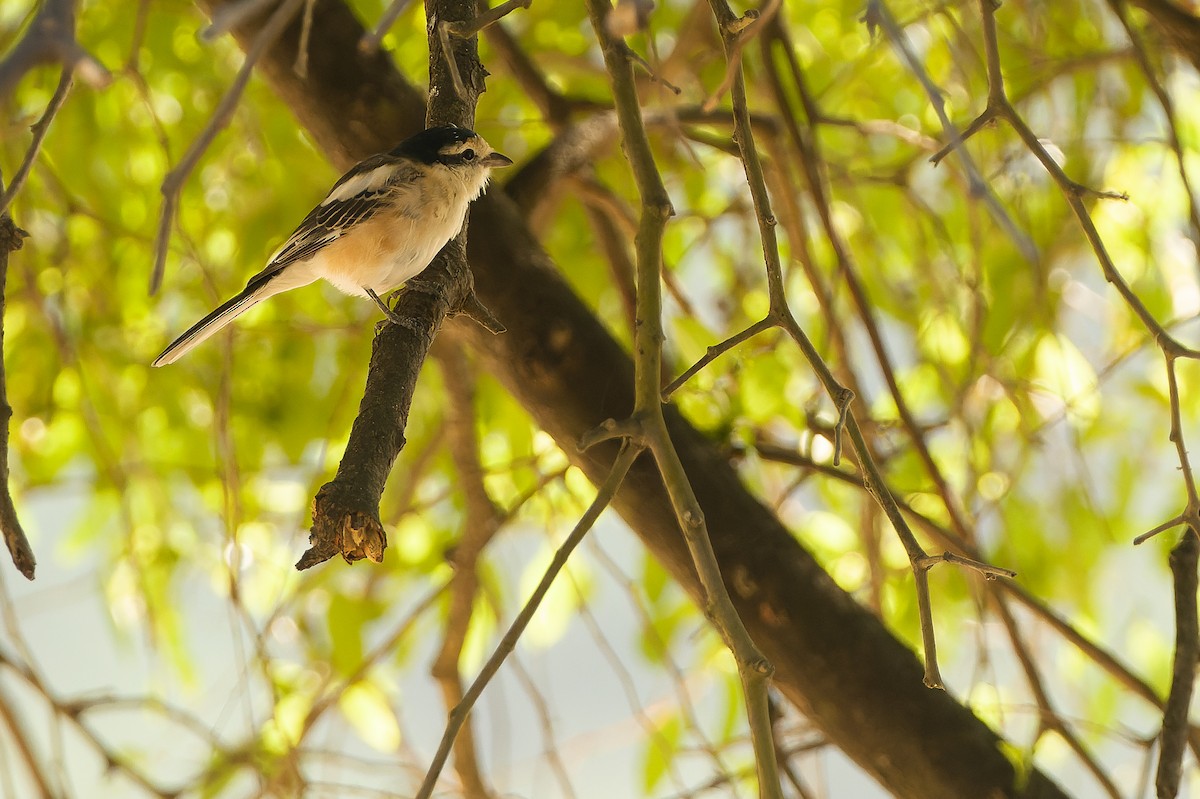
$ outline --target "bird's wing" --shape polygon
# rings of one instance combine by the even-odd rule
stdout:
[[[415,177],[392,156],[381,154],[363,161],[344,175],[334,186],[324,200],[309,213],[287,240],[272,256],[267,266],[248,281],[248,287],[268,280],[290,265],[310,258],[322,249],[348,233],[356,226],[370,219],[381,208],[383,200]]]

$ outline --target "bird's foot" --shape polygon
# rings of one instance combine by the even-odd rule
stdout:
[[[375,330],[377,335],[388,324],[395,324],[417,333],[421,333],[424,326],[419,320],[396,313],[385,301],[380,298],[376,292],[368,287],[364,287],[365,293],[376,303],[386,318],[377,323]],[[389,296],[389,300],[396,296],[398,292],[394,292]]]

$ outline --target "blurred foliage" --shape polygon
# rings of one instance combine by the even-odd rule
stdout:
[[[444,384],[430,363],[412,408],[407,439],[380,509],[392,544],[384,565],[291,570],[306,541],[309,500],[334,471],[363,387],[376,308],[319,285],[273,298],[174,367],[152,371],[148,363],[175,334],[238,288],[337,177],[287,110],[256,78],[184,189],[161,292],[147,296],[163,178],[206,124],[244,57],[231,39],[198,40],[204,20],[190,4],[92,0],[80,7],[78,40],[117,76],[103,92],[76,85],[12,211],[31,237],[10,268],[5,334],[14,477],[19,502],[75,498],[47,522],[28,524],[44,570],[82,564],[122,648],[145,640],[165,665],[159,680],[185,692],[212,678],[196,667],[206,643],[190,630],[196,592],[227,604],[244,660],[234,668],[253,711],[241,737],[223,741],[195,779],[205,796],[244,796],[247,772],[273,782],[321,772],[303,759],[314,730],[343,729],[375,750],[409,755],[409,725],[440,731],[440,716],[405,717],[400,676],[426,669],[448,611],[444,592],[425,614],[419,602],[451,575],[446,559],[466,523],[461,481],[446,445]],[[1022,585],[1164,691],[1171,653],[1166,533],[1133,555],[1130,539],[1177,513],[1186,499],[1172,445],[1165,372],[1150,335],[1108,285],[1059,191],[1011,130],[1000,124],[977,133],[967,147],[1003,208],[1043,255],[1031,265],[977,199],[953,155],[935,167],[928,157],[946,139],[926,96],[886,41],[861,25],[861,2],[786,2],[783,14],[809,91],[831,123],[816,128],[835,226],[849,247],[897,383],[987,559],[1017,571]],[[1120,271],[1152,313],[1185,341],[1196,342],[1200,290],[1188,199],[1166,136],[1167,120],[1118,23],[1099,0],[1006,1],[997,16],[1008,94],[1072,179],[1092,188],[1129,193],[1129,201],[1087,200]],[[911,576],[903,550],[864,492],[836,478],[759,455],[758,441],[775,442],[827,465],[832,408],[796,347],[774,331],[744,344],[697,375],[673,398],[691,420],[735,457],[745,480],[849,592],[878,611],[899,637],[920,648]],[[672,113],[701,104],[726,71],[705,6],[663,1],[630,46],[658,64],[680,95],[647,81],[646,112],[666,116],[653,138],[677,214],[666,235],[669,364],[676,375],[720,340],[758,321],[768,305],[756,225],[727,125],[677,122]],[[672,770],[698,750],[701,774],[747,766],[735,677],[700,617],[659,564],[640,552],[619,563],[584,550],[518,651],[526,659],[575,638],[591,607],[617,602],[632,619],[627,629],[594,621],[625,648],[671,710],[644,718],[639,773],[626,781],[628,795],[657,795],[696,778]],[[480,376],[475,411],[487,493],[507,517],[496,551],[485,551],[463,670],[472,675],[593,493],[556,445],[491,378]],[[951,519],[908,435],[781,125],[762,129],[768,173],[791,190],[801,225],[780,225],[791,308],[840,375],[854,374],[873,447],[899,497],[940,526]],[[933,577],[935,615],[951,687],[1039,765],[1068,780],[1080,766],[1037,738],[1034,705],[1003,630],[988,616],[975,578],[939,568]],[[1154,735],[1154,715],[1034,619],[1024,616],[1032,650],[1062,714],[1088,720],[1089,742],[1121,774],[1142,755],[1131,735]],[[914,1],[891,4],[958,126],[982,111],[987,93],[976,4]],[[606,104],[609,92],[593,35],[578,4],[538,2],[503,21],[550,85],[569,99]],[[622,342],[631,339],[620,296],[577,192],[567,191],[541,236],[556,265]],[[492,75],[479,109],[479,132],[521,164],[554,139],[555,131],[484,39],[481,55]],[[29,73],[2,112],[0,168],[12,175],[58,79],[48,66]],[[1149,38],[1152,60],[1173,100],[1177,132],[1194,173],[1200,124],[1200,82]],[[419,85],[427,68],[423,11],[413,3],[383,40],[399,68]],[[635,215],[638,195],[616,144],[595,158],[590,173]],[[745,50],[752,108],[765,117],[779,115],[757,43]],[[28,4],[0,7],[0,49],[23,32]],[[1185,440],[1200,438],[1200,404],[1183,405]],[[806,276],[810,267],[831,288],[832,305],[822,310]],[[682,710],[671,687],[705,697],[697,716]],[[1197,367],[1179,364],[1181,395],[1196,396]],[[620,695],[612,663],[598,658],[596,681]],[[1128,579],[1153,589],[1114,602],[1114,589]],[[385,4],[360,0],[353,6],[372,25]],[[572,697],[556,696],[555,716],[572,715]]]

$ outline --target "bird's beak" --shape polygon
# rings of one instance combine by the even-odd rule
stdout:
[[[514,163],[509,157],[497,152],[493,152],[483,158],[481,162],[484,166],[491,168],[497,168],[509,166]]]

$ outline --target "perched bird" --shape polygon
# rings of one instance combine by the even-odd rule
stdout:
[[[492,169],[512,165],[510,158],[493,150],[476,132],[455,125],[430,128],[405,140],[389,152],[367,158],[344,174],[272,257],[265,268],[250,279],[243,290],[187,330],[152,363],[155,367],[171,364],[247,310],[268,297],[323,278],[345,293],[372,298],[391,321],[401,322],[379,297],[421,273],[448,241],[462,229],[468,204],[483,192]]]

